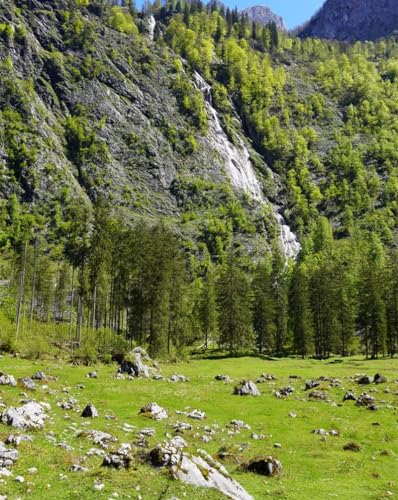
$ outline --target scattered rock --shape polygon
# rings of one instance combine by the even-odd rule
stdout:
[[[143,377],[148,378],[150,375],[150,367],[144,364],[143,359],[144,358],[149,361],[151,361],[149,357],[144,349],[140,347],[136,347],[127,355],[121,363],[119,369],[119,373],[127,373],[135,377]]]
[[[368,407],[374,404],[375,400],[375,398],[366,393],[362,393],[360,397],[358,398],[356,402],[356,406],[364,407]]]
[[[31,475],[34,475],[38,473],[38,469],[36,467],[33,467],[29,468],[27,472]]]
[[[215,376],[215,380],[219,381],[230,382],[231,380],[231,378],[227,375],[225,375],[219,374]]]
[[[0,372],[0,385],[8,385],[14,387],[16,387],[17,383],[15,379],[12,375],[7,375]]]
[[[131,445],[127,443],[123,443],[119,449],[112,452],[104,458],[102,465],[107,467],[118,468],[128,468],[132,460],[131,449]]]
[[[230,424],[232,426],[241,429],[239,428],[244,428],[248,430],[252,430],[251,429],[250,425],[249,425],[245,423],[241,420],[237,420],[235,419],[231,421]]]
[[[12,434],[13,435],[9,435],[6,441],[6,444],[9,444],[14,446],[17,447],[19,446],[21,442],[33,442],[33,438],[32,437],[28,435]]]
[[[139,433],[140,436],[145,436],[150,437],[154,436],[156,432],[154,428],[146,428],[139,431]]]
[[[271,374],[264,373],[260,375],[260,376],[256,381],[256,383],[265,383],[265,382],[277,380],[277,378]]]
[[[289,417],[294,418],[298,417],[297,416],[297,413],[295,412],[289,412]]]
[[[85,437],[91,439],[94,444],[103,448],[107,448],[109,443],[113,442],[113,443],[118,441],[118,438],[113,436],[110,434],[102,431],[96,430],[90,430],[86,431],[78,432],[78,437]]]
[[[47,378],[43,371],[40,370],[38,371],[32,375],[31,379],[39,381],[43,381],[47,380]]]
[[[0,467],[2,468],[6,468],[12,466],[18,459],[18,451],[14,449],[8,449],[4,443],[0,441]]]
[[[169,467],[174,478],[191,485],[196,486],[216,489],[228,497],[241,500],[253,500],[251,496],[244,490],[240,484],[231,478],[225,468],[204,451],[198,450],[199,456],[194,456],[183,452],[183,449],[174,446],[170,443],[163,443],[152,450],[149,455],[153,465],[157,467]]]
[[[196,409],[194,409],[187,415],[189,418],[197,420],[202,420],[206,419],[206,413],[200,410]]]
[[[35,381],[28,377],[23,377],[25,378],[18,379],[18,385],[25,389],[29,390],[34,391],[36,390],[36,386]]]
[[[95,418],[99,416],[98,412],[94,405],[91,403],[89,403],[84,409],[81,415],[81,417],[86,418]]]
[[[368,385],[373,383],[373,378],[367,375],[362,375],[357,378],[356,381],[359,385]]]
[[[351,400],[352,401],[357,401],[357,398],[353,392],[349,391],[347,392],[346,392],[343,398],[343,402]]]
[[[174,431],[177,433],[183,433],[186,431],[191,431],[192,429],[192,425],[188,423],[182,422],[177,422],[177,423],[174,427]]]
[[[320,385],[320,381],[318,380],[307,380],[305,384],[305,391],[316,388],[317,387]]]
[[[361,451],[361,446],[354,442],[352,442],[343,446],[343,450],[348,451],[358,452]]]
[[[384,376],[380,374],[376,374],[374,377],[374,383],[377,384],[387,383],[387,378]]]
[[[79,464],[72,464],[69,469],[72,472],[79,472],[84,473],[88,472],[89,469],[86,467],[82,466]]]
[[[5,424],[15,427],[21,430],[36,429],[40,429],[44,427],[46,416],[42,405],[35,402],[30,402],[18,408],[14,407],[8,408],[1,416],[1,421]]]
[[[189,379],[183,375],[177,374],[173,374],[169,379],[170,382],[189,382]]]
[[[261,434],[252,433],[251,436],[252,439],[255,440],[263,440],[267,437],[265,435]]]
[[[249,471],[258,474],[270,477],[277,476],[281,475],[283,471],[282,465],[280,461],[272,456],[269,456],[264,458],[252,460],[245,468]]]
[[[256,397],[261,395],[261,394],[254,382],[250,381],[242,381],[239,385],[235,386],[234,391],[234,395],[247,396],[254,396]]]
[[[315,391],[311,391],[308,395],[309,398],[319,400],[326,400],[327,396],[326,397],[326,393],[323,392],[318,390],[313,390]]]
[[[14,480],[15,481],[20,483],[24,483],[25,481],[24,477],[19,475],[15,477]]]
[[[279,398],[288,397],[292,394],[294,393],[294,389],[292,386],[288,386],[283,388],[282,388],[277,391],[274,393],[275,397]]]
[[[98,373],[95,371],[91,371],[87,374],[87,378],[97,379],[98,377]]]
[[[142,408],[141,409],[139,413],[146,417],[150,418],[154,420],[162,420],[168,418],[168,414],[166,410],[158,405],[155,401],[146,405]]]

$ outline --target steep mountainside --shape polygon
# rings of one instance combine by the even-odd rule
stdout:
[[[263,26],[265,26],[271,22],[274,22],[279,30],[286,30],[285,22],[282,17],[276,14],[269,8],[265,6],[253,6],[243,10],[242,13],[248,16],[249,20],[252,22],[256,22]]]
[[[327,0],[324,5],[320,10],[309,22],[301,32],[301,36],[306,37],[315,37],[345,41],[366,40],[376,40],[382,37],[389,36],[398,30],[398,3],[394,0]]]
[[[100,7],[94,2],[86,9],[70,12],[68,2],[32,1],[27,9],[22,1],[20,10],[11,0],[0,5],[0,44],[2,85],[0,91],[1,118],[4,124],[0,142],[3,171],[0,192],[5,200],[14,192],[23,201],[38,208],[55,229],[59,220],[67,218],[76,204],[90,209],[91,203],[103,198],[127,219],[141,217],[152,219],[166,218],[177,221],[181,213],[195,211],[195,220],[186,222],[184,231],[189,237],[204,238],[211,210],[213,217],[229,219],[238,211],[240,220],[236,225],[236,232],[243,240],[267,236],[270,227],[282,219],[271,206],[280,184],[245,136],[232,104],[228,103],[231,112],[227,135],[224,120],[204,98],[196,82],[168,49],[153,42],[154,18],[141,21],[142,36],[135,27],[126,34],[123,29],[114,29],[101,19]],[[270,215],[264,220],[264,211]],[[286,233],[283,223],[280,230]]]

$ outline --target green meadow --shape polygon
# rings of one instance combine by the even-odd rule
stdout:
[[[75,366],[49,361],[35,362],[4,356],[0,361],[0,371],[20,377],[30,376],[39,369],[59,379],[38,384],[34,393],[18,387],[0,386],[0,401],[7,406],[19,406],[22,399],[30,398],[50,403],[51,407],[44,429],[27,433],[33,437],[32,443],[20,443],[18,461],[12,468],[12,477],[0,477],[0,495],[7,495],[8,499],[26,498],[67,499],[97,498],[146,499],[215,499],[224,497],[214,490],[194,488],[171,479],[168,470],[156,469],[144,460],[145,450],[138,449],[131,467],[125,470],[115,470],[102,467],[102,457],[85,455],[94,445],[89,439],[77,436],[77,430],[96,429],[110,433],[119,438],[116,448],[122,443],[134,443],[139,429],[154,427],[156,435],[149,438],[149,450],[174,434],[173,427],[178,421],[190,422],[194,429],[183,434],[192,454],[200,447],[216,458],[220,449],[228,452],[228,457],[221,461],[232,475],[255,499],[270,498],[283,498],[299,500],[336,498],[353,500],[395,497],[398,493],[398,373],[396,360],[365,361],[359,358],[354,359],[321,361],[294,359],[263,360],[249,357],[190,361],[176,364],[160,364],[161,373],[166,377],[178,372],[190,378],[189,383],[161,381],[149,379],[115,380],[117,365]],[[246,472],[243,465],[255,457],[273,455],[283,463],[283,476],[270,478]],[[278,379],[260,384],[261,397],[243,397],[233,395],[234,385],[242,379],[256,380],[262,373],[272,373]],[[330,388],[327,380],[320,387],[327,390],[327,401],[310,400],[304,389],[306,379],[323,377],[339,378],[342,386]],[[353,401],[343,402],[343,396],[350,388],[359,396],[364,389],[376,398],[378,411],[357,407]],[[169,411],[169,418],[158,423],[139,414],[140,407],[154,400]],[[372,375],[382,373],[389,381],[385,384],[359,387],[352,378],[361,373]],[[206,412],[207,418],[202,421],[191,420],[177,412],[196,408]],[[98,408],[99,418],[85,419],[80,416],[82,410],[90,402]],[[228,426],[232,419],[241,419],[252,428],[233,434]],[[276,399],[274,391],[291,384],[295,390],[289,398]],[[71,397],[78,400],[77,409],[66,411],[57,406],[57,402],[64,401]],[[318,428],[338,430],[340,436],[322,436],[311,433]],[[15,430],[0,423],[0,440],[4,440]],[[70,472],[70,465],[78,463],[88,468],[88,472]],[[208,443],[202,441],[206,425],[215,431]],[[344,451],[343,446],[353,442],[360,446],[360,451]],[[217,374],[230,375],[232,382],[219,382],[214,379]],[[98,379],[86,378],[92,368],[98,372]],[[252,432],[266,437],[257,441],[251,437]],[[14,480],[17,475],[25,477],[23,484]],[[27,473],[32,466],[38,469],[36,475]],[[94,489],[96,483],[105,485],[101,491]]]

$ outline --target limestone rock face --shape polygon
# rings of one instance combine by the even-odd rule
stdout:
[[[285,22],[284,22],[283,18],[274,13],[269,7],[263,6],[258,5],[247,8],[242,11],[243,14],[247,14],[248,17],[251,22],[256,22],[264,26],[268,25],[269,23],[274,22],[279,30],[286,30]]]
[[[315,37],[345,41],[366,40],[375,40],[393,34],[398,28],[398,3],[394,0],[327,0],[323,6],[301,31],[300,36],[305,37]]]

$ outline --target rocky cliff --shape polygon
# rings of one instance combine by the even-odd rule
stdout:
[[[389,36],[398,30],[398,2],[395,0],[327,0],[321,9],[308,23],[301,32],[301,37],[315,37],[345,41],[366,40],[376,40],[380,38]]]
[[[285,22],[284,22],[283,18],[274,13],[271,9],[265,6],[253,6],[243,10],[242,13],[247,15],[251,22],[256,22],[264,26],[272,22],[274,22],[279,30],[286,30]]]

